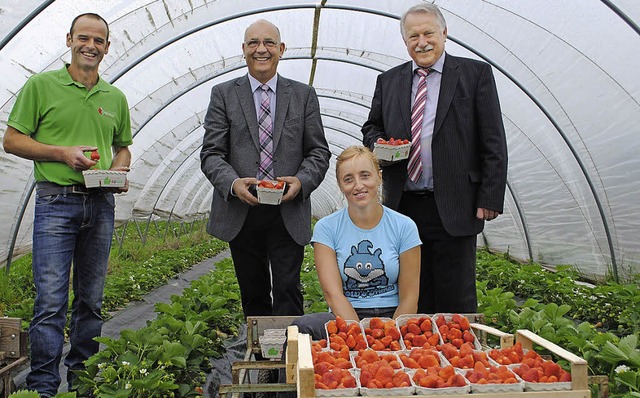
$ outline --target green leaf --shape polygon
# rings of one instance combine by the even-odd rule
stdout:
[[[157,303],[155,304],[155,308],[156,312],[166,313],[167,314],[175,315],[179,314],[179,309],[174,306],[174,305],[168,303],[164,303],[160,302],[162,303]]]
[[[628,356],[621,350],[609,341],[607,341],[603,346],[601,355],[596,356],[605,361],[614,365],[618,364],[620,362],[628,360]]]
[[[550,326],[548,320],[546,319],[538,319],[534,321],[532,325],[534,330],[532,331],[536,332],[541,331],[544,327],[549,326]]]
[[[125,352],[119,356],[117,361],[119,366],[120,365],[124,363],[122,362],[126,362],[130,364],[130,366],[135,366],[139,364],[140,362],[140,358],[136,355],[130,351],[126,351],[128,352]]]
[[[186,360],[185,358],[187,350],[182,344],[175,342],[164,341],[162,345],[162,351],[160,357],[164,362],[171,362],[175,366],[182,368],[186,367]]]
[[[634,335],[629,335],[620,339],[620,341],[618,345],[620,349],[628,355],[634,352],[635,351],[637,351],[636,347],[638,346],[638,336]]]
[[[609,341],[606,342],[599,357],[600,358],[614,365],[620,362],[625,362],[638,368],[640,368],[640,351],[636,347],[638,343],[638,337],[634,335],[629,335],[619,340],[618,347]]]
[[[621,373],[615,376],[616,381],[628,387],[633,391],[640,392],[640,373],[631,371],[627,372]]]

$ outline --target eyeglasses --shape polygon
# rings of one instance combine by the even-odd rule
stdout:
[[[259,47],[261,43],[267,48],[271,49],[276,47],[279,44],[276,41],[269,39],[261,41],[259,40],[251,40],[244,43],[249,49],[255,49]]]

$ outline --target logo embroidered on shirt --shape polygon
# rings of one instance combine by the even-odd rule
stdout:
[[[109,118],[114,118],[115,116],[115,114],[106,110],[101,107],[98,108],[98,113],[104,116],[111,117]]]

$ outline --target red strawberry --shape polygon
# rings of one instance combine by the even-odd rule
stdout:
[[[260,181],[258,185],[259,187],[272,189],[276,187],[275,186],[272,182],[263,180],[261,181]]]
[[[93,150],[90,155],[90,159],[94,161],[98,161],[100,159],[100,155],[98,151],[99,150]]]

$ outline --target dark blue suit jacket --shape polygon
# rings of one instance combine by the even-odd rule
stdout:
[[[480,233],[485,223],[475,217],[477,208],[486,208],[502,212],[503,207],[507,173],[507,154],[505,134],[496,87],[491,68],[487,63],[446,54],[443,70],[432,143],[434,190],[436,205],[446,231],[452,236],[468,236]],[[412,62],[407,62],[379,75],[368,119],[362,128],[364,145],[372,148],[378,137],[411,139],[410,127],[411,107]],[[407,159],[383,168],[383,192],[385,205],[393,209],[398,207],[407,175]]]

